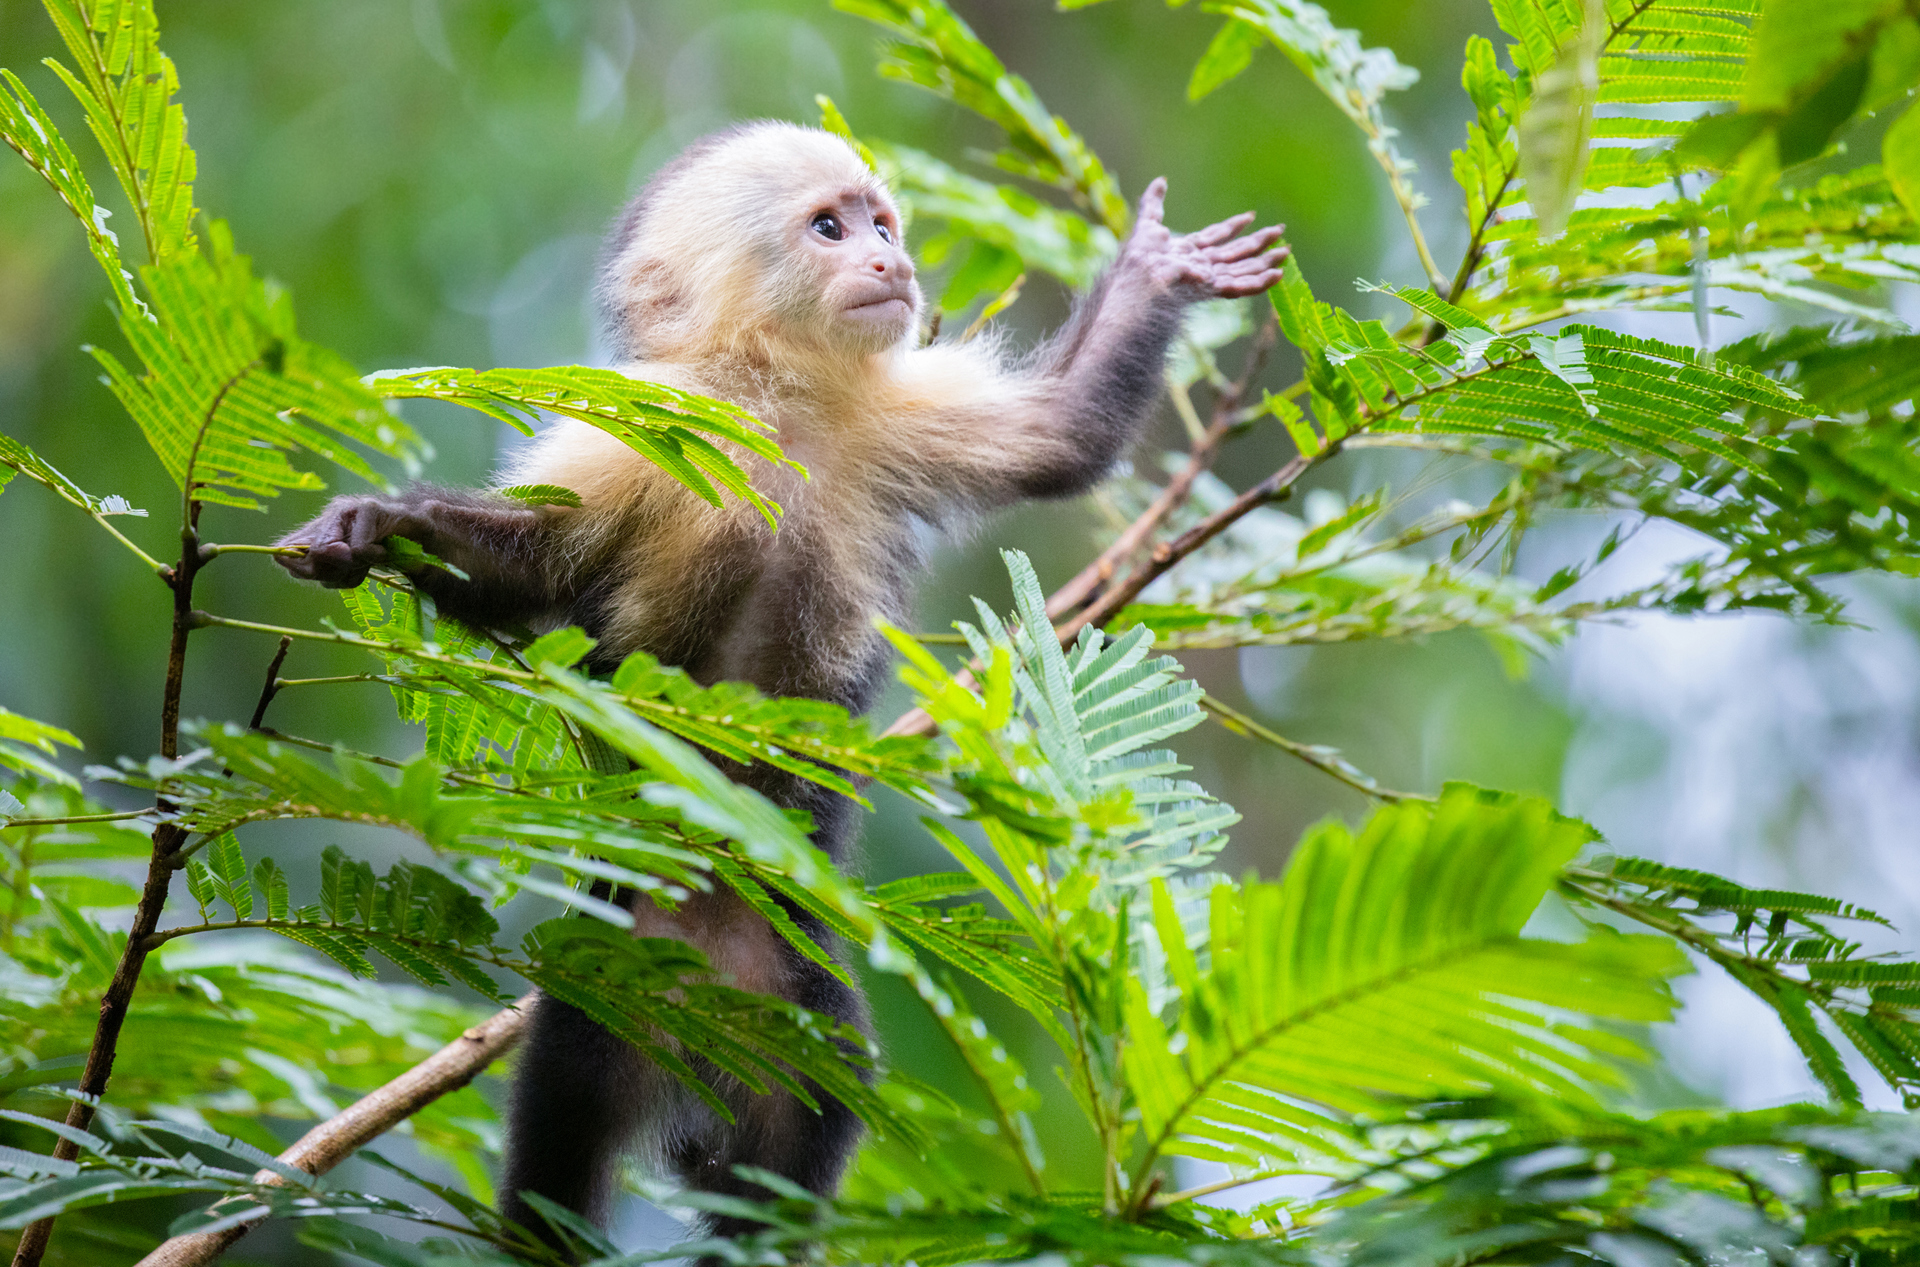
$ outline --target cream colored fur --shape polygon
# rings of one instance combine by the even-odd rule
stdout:
[[[854,189],[891,204],[890,194],[849,145],[825,131],[764,122],[727,135],[670,170],[648,197],[630,240],[613,261],[608,309],[644,350],[644,359],[619,366],[623,373],[735,402],[775,428],[782,450],[808,468],[811,478],[739,453],[755,485],[786,508],[782,526],[770,540],[757,512],[738,500],[714,509],[618,440],[587,424],[564,420],[546,431],[502,476],[505,483],[553,483],[579,492],[584,508],[561,512],[568,556],[591,576],[611,575],[616,586],[600,633],[605,651],[667,650],[675,622],[706,593],[754,584],[743,568],[779,571],[783,555],[807,571],[833,615],[815,634],[812,652],[849,671],[871,640],[870,617],[905,618],[886,573],[914,550],[913,518],[947,522],[1014,497],[1005,477],[1063,442],[1044,429],[1032,380],[1011,371],[992,339],[917,347],[918,320],[899,345],[872,353],[822,337],[821,278],[790,244],[820,200]],[[707,649],[716,657],[699,676],[733,676],[724,649]]]

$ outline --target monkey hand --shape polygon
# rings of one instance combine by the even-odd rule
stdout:
[[[1177,292],[1187,299],[1236,298],[1262,293],[1277,283],[1290,248],[1279,242],[1286,228],[1282,224],[1241,233],[1254,220],[1254,212],[1246,212],[1190,234],[1175,235],[1163,224],[1166,178],[1156,178],[1140,198],[1138,219],[1122,251],[1122,262],[1141,269],[1156,287]]]
[[[275,543],[281,547],[305,547],[305,555],[277,555],[275,561],[297,578],[315,580],[329,588],[349,589],[363,583],[370,568],[389,562],[388,537],[400,536],[425,543],[430,524],[419,506],[402,500],[361,495],[334,498],[321,514]]]

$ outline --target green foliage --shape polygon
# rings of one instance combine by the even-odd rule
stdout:
[[[178,84],[172,64],[160,51],[151,0],[96,5],[91,14],[69,0],[48,6],[75,62],[53,65],[78,100],[141,224],[150,262],[140,273],[142,295],[136,294],[111,231],[70,148],[23,83],[9,76],[10,99],[0,111],[0,135],[44,177],[87,228],[89,244],[114,289],[120,328],[145,370],[136,376],[111,352],[94,348],[112,388],[173,479],[194,500],[249,507],[284,488],[321,488],[318,478],[287,463],[286,452],[305,450],[371,479],[374,473],[351,443],[393,456],[411,456],[416,445],[411,430],[388,414],[336,356],[297,337],[288,297],[254,279],[223,224],[215,222],[204,245],[190,229],[194,167],[182,108],[169,100]]]
[[[721,506],[721,489],[755,506],[771,528],[777,523],[780,507],[753,489],[735,458],[714,439],[738,452],[805,473],[805,468],[784,457],[765,426],[736,406],[660,384],[635,380],[613,370],[568,366],[545,369],[500,369],[485,371],[444,368],[392,371],[370,376],[370,389],[384,400],[433,399],[473,408],[531,435],[533,421],[543,413],[585,422],[615,437],[711,504]]]
[[[1197,683],[1175,678],[1180,666],[1171,656],[1147,659],[1153,633],[1140,625],[1111,642],[1091,626],[1082,632],[1069,657],[1049,633],[1036,637],[1028,631],[1047,629],[1045,599],[1027,558],[1016,550],[1002,553],[1013,579],[1019,633],[1011,637],[991,609],[976,600],[983,626],[958,625],[977,656],[991,660],[997,649],[1009,658],[1018,699],[1030,720],[1027,732],[1044,760],[1033,773],[1062,813],[1083,819],[1100,834],[1098,861],[1089,861],[1106,884],[1131,884],[1206,864],[1225,843],[1224,832],[1239,816],[1190,781],[1168,777],[1186,770],[1171,751],[1146,749],[1146,745],[1190,729],[1202,720]]]
[[[1406,222],[1421,284],[1361,285],[1409,314],[1398,328],[1315,295],[1295,259],[1266,310],[1302,366],[1289,387],[1230,380],[1217,353],[1251,331],[1247,303],[1198,310],[1166,379],[1194,447],[1108,500],[1148,531],[1105,562],[1149,569],[1127,604],[1062,645],[1027,557],[1006,551],[1013,606],[957,625],[972,677],[889,630],[939,741],[887,734],[836,707],[693,678],[642,653],[595,678],[586,631],[471,628],[440,616],[398,568],[345,595],[350,629],[287,629],[193,610],[199,508],[320,488],[302,454],[377,480],[371,454],[411,466],[423,452],[400,402],[441,400],[526,430],[547,415],[605,430],[705,501],[781,512],[753,480],[788,460],[767,428],[735,406],[594,368],[401,370],[365,377],[297,333],[289,302],[193,204],[194,157],[150,3],[48,1],[71,61],[57,65],[141,229],[146,262],[128,268],[79,158],[21,79],[5,74],[0,133],[79,221],[130,352],[94,350],[127,414],[181,491],[182,562],[164,566],[112,522],[142,515],[0,436],[0,485],[20,473],[91,517],[180,595],[178,639],[212,624],[340,645],[368,657],[367,673],[271,682],[269,690],[386,686],[420,746],[396,756],[219,720],[167,730],[165,755],[86,773],[153,797],[137,816],[96,805],[59,759],[73,735],[0,709],[0,1227],[58,1214],[72,1235],[98,1235],[129,1202],[196,1197],[177,1232],[258,1216],[302,1218],[307,1242],[378,1263],[559,1262],[489,1208],[495,1109],[471,1089],[434,1102],[406,1127],[461,1180],[438,1186],[363,1151],[430,1200],[346,1191],[277,1165],[268,1119],[319,1119],[417,1063],[523,984],[582,1008],[727,1116],[742,1093],[841,1099],[874,1129],[840,1200],[761,1174],[772,1203],[663,1192],[688,1210],[764,1217],[761,1235],[677,1250],[739,1261],[1197,1263],[1725,1262],[1739,1257],[1897,1265],[1917,1253],[1913,1118],[1860,1113],[1859,1060],[1912,1106],[1920,1101],[1920,967],[1835,931],[1879,916],[1849,903],[1603,853],[1596,833],[1541,801],[1454,784],[1431,797],[1386,792],[1321,745],[1293,742],[1212,701],[1238,732],[1271,741],[1387,804],[1308,831],[1276,881],[1210,871],[1238,818],[1165,745],[1204,719],[1203,693],[1168,650],[1482,631],[1513,658],[1609,612],[1773,607],[1838,619],[1829,576],[1920,570],[1915,351],[1885,286],[1920,279],[1913,109],[1890,122],[1876,166],[1841,148],[1920,85],[1920,28],[1903,6],[1706,0],[1493,0],[1508,47],[1470,40],[1460,81],[1475,112],[1455,162],[1468,244],[1449,281],[1433,259],[1388,110],[1414,72],[1301,0],[1219,0],[1201,7],[1224,20],[1189,82],[1204,97],[1277,51],[1356,127]],[[998,131],[992,179],[880,138],[854,142],[934,232],[922,258],[951,262],[941,306],[1002,311],[1032,272],[1087,286],[1129,229],[1128,201],[1103,160],[941,0],[835,0],[888,32],[881,72],[974,111]],[[724,889],[800,953],[848,981],[857,956],[910,987],[970,1082],[934,1090],[825,1016],[735,987],[687,943],[632,936],[638,902],[666,909]],[[1629,1112],[1625,1091],[1692,955],[1768,1005],[1835,1103],[1754,1114]],[[758,761],[858,800],[872,782],[915,799],[957,870],[867,886],[813,848],[808,824],[723,772]],[[1535,586],[1511,574],[1529,526],[1555,510],[1607,511],[1619,522],[1592,557]],[[60,1126],[108,984],[137,969],[105,1108],[86,1131]],[[1297,516],[1273,506],[1304,473],[1373,447],[1431,458],[1407,492],[1314,493]],[[1695,533],[1703,551],[1647,585],[1607,589],[1603,567],[1625,531],[1654,518]],[[399,832],[418,844],[383,870],[338,844],[275,843],[261,825],[303,818]],[[1798,304],[1800,327],[1710,350],[1716,289]],[[1244,495],[1205,470],[1219,446],[1257,428],[1292,442],[1288,464]],[[1692,313],[1698,349],[1571,317],[1663,308]],[[1280,1175],[1319,1176],[1325,1190],[1235,1211],[1207,1204],[1211,1191]],[[1058,1090],[1082,1117],[1097,1175],[1042,1131]],[[585,1260],[635,1262],[566,1211],[545,1211]],[[141,863],[183,881],[163,912],[132,886]],[[418,1244],[343,1220],[368,1213],[434,1225]],[[500,490],[526,506],[580,506],[577,491],[541,484]],[[1466,469],[1477,497],[1427,506],[1414,493]],[[1177,1192],[1176,1157],[1224,1165],[1220,1184]],[[993,1031],[979,988],[1016,1009],[1032,1043]]]
[[[1011,259],[1018,268],[1045,272],[1074,288],[1090,285],[1119,248],[1115,231],[1069,211],[1061,210],[1014,186],[994,184],[968,175],[926,153],[903,146],[882,145],[876,152],[893,187],[913,216],[938,218],[948,228],[917,246],[918,253],[929,264],[938,264],[963,241],[973,244],[967,267],[976,274],[986,273],[988,264],[974,264],[975,257],[995,263]],[[948,310],[959,310],[988,285],[968,293],[968,271],[961,270],[949,281],[940,303]]]
[[[1667,933],[1721,967],[1775,1011],[1802,1052],[1812,1073],[1838,1101],[1859,1104],[1862,1095],[1834,1042],[1813,1019],[1820,1012],[1911,1109],[1920,1105],[1920,1027],[1914,1016],[1920,1009],[1920,964],[1860,956],[1860,944],[1830,930],[1825,920],[1887,922],[1870,910],[1824,896],[1785,891],[1748,889],[1722,877],[1633,858],[1614,858],[1569,871],[1562,884],[1570,894]]]
[[[1434,803],[1379,809],[1357,836],[1338,823],[1325,824],[1302,839],[1280,883],[1215,887],[1210,895],[1210,961],[1201,968],[1164,886],[1154,892],[1154,926],[1179,998],[1177,1024],[1162,1032],[1157,1009],[1139,984],[1128,991],[1127,1073],[1137,1096],[1147,1164],[1164,1152],[1200,1157],[1250,1169],[1317,1148],[1326,1108],[1354,1114],[1393,1098],[1424,1100],[1487,1094],[1579,1104],[1609,1075],[1603,1059],[1632,1050],[1606,1031],[1569,1026],[1568,1013],[1644,1021],[1663,1020],[1673,1008],[1661,982],[1682,967],[1675,947],[1663,938],[1598,935],[1574,944],[1522,937],[1522,929],[1558,871],[1593,835],[1586,825],[1556,818],[1544,804],[1454,787]]]
[[[1386,489],[1342,508],[1335,493],[1315,491],[1302,518],[1268,506],[1247,513],[1197,553],[1187,566],[1158,583],[1116,616],[1112,627],[1145,625],[1170,649],[1332,642],[1436,633],[1461,628],[1480,629],[1499,647],[1520,653],[1563,638],[1572,622],[1534,594],[1533,588],[1475,566],[1506,518],[1527,492],[1518,484],[1487,506],[1457,502],[1396,526]],[[1197,479],[1189,505],[1174,521],[1187,528],[1231,505],[1234,492],[1210,474]],[[1422,544],[1459,532],[1444,559],[1422,556]],[[1128,502],[1144,505],[1152,490],[1139,490]]]
[[[1064,190],[1114,234],[1123,233],[1130,223],[1130,208],[1101,162],[1063,120],[1049,112],[1023,78],[1011,73],[943,0],[834,0],[835,7],[880,25],[895,37],[885,48],[880,74],[930,89],[983,116],[1004,132],[1008,146],[993,157],[1001,169]]]
[[[56,744],[79,748],[80,741],[65,730],[0,708],[0,767],[77,787],[72,777],[48,759],[57,753]],[[0,812],[8,807],[0,804]]]

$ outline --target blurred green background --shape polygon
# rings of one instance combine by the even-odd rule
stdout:
[[[161,6],[164,44],[180,68],[204,209],[231,222],[242,251],[293,293],[304,332],[363,367],[530,365],[599,359],[586,292],[601,230],[652,170],[701,133],[743,117],[815,120],[814,94],[831,94],[859,132],[922,147],[956,162],[992,137],[971,115],[872,74],[876,32],[819,0],[520,0],[205,0]],[[1187,663],[1208,688],[1293,738],[1336,746],[1387,785],[1430,792],[1447,778],[1544,793],[1597,822],[1621,851],[1725,871],[1748,883],[1808,886],[1878,907],[1910,931],[1919,922],[1920,604],[1909,584],[1854,585],[1856,628],[1809,629],[1766,617],[1690,622],[1651,620],[1587,631],[1514,676],[1482,638],[1194,653]],[[1364,309],[1351,278],[1418,280],[1416,264],[1380,175],[1350,124],[1277,55],[1196,106],[1184,86],[1215,21],[1141,0],[1061,15],[1035,0],[955,0],[955,9],[1089,141],[1133,195],[1155,174],[1170,177],[1169,221],[1188,229],[1246,208],[1289,224],[1297,258],[1320,295]],[[103,534],[23,480],[0,499],[0,705],[72,729],[98,762],[154,746],[169,597]],[[128,531],[163,556],[176,494],[79,347],[118,344],[101,282],[67,213],[22,163],[0,160],[0,425],[87,487],[156,511]],[[1481,0],[1333,0],[1332,14],[1423,72],[1390,110],[1432,205],[1422,214],[1438,257],[1450,269],[1465,234],[1446,159],[1469,114],[1457,75],[1466,36],[1497,33]],[[1225,861],[1274,875],[1304,825],[1329,813],[1358,817],[1363,799],[1278,752],[1207,727],[1179,740],[1201,781],[1245,814]],[[1692,1006],[1670,1043],[1685,1085],[1665,1089],[1754,1105],[1814,1094],[1785,1037],[1723,980],[1696,976],[1684,986]],[[921,628],[944,629],[974,594],[1007,605],[997,546],[1028,550],[1049,586],[1067,578],[1096,548],[1094,511],[1071,503],[1018,510],[943,553],[920,593]],[[273,706],[278,727],[395,753],[417,747],[375,687],[287,693]],[[201,604],[218,612],[289,624],[340,617],[334,597],[289,583],[263,557],[234,556],[204,577]],[[185,713],[245,718],[273,646],[228,630],[194,639]],[[42,58],[56,40],[37,3],[0,0],[0,62],[22,74],[79,147],[85,132]],[[450,484],[482,480],[512,435],[470,413],[409,412],[439,451],[427,475]],[[894,1061],[941,1086],[959,1069],[901,994],[882,982],[875,998]],[[907,805],[886,802],[866,831],[867,870],[877,879],[938,866]],[[321,495],[297,495],[262,517],[212,507],[204,526],[216,540],[266,539],[317,510]],[[1545,525],[1520,558],[1539,579],[1608,525],[1592,518]],[[1230,447],[1218,471],[1235,488],[1258,480],[1288,455],[1278,434],[1256,433]],[[1321,485],[1349,495],[1416,470],[1359,453],[1329,464]],[[1691,543],[1643,533],[1600,580],[1621,588]],[[1035,337],[1065,312],[1065,296],[1038,280],[1008,316],[1022,340]],[[357,657],[300,646],[288,676],[361,671]],[[352,833],[290,828],[276,853],[298,878],[305,850]],[[1180,444],[1170,413],[1140,453]],[[1283,349],[1266,372],[1275,387],[1295,370]],[[353,835],[364,854],[402,846]]]

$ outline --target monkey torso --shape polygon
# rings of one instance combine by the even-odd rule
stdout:
[[[912,580],[924,564],[929,521],[938,514],[923,498],[910,436],[883,442],[888,419],[873,416],[871,389],[862,403],[813,385],[766,385],[747,376],[691,373],[678,366],[640,365],[628,373],[737,403],[773,428],[786,456],[808,469],[806,475],[734,450],[758,490],[783,508],[776,532],[751,505],[734,499],[713,507],[615,438],[583,423],[562,422],[544,434],[511,472],[514,480],[558,484],[581,494],[580,509],[555,511],[555,525],[578,572],[563,609],[551,613],[548,624],[577,623],[598,639],[593,667],[607,669],[642,650],[708,684],[722,680],[748,681],[769,694],[818,698],[865,712],[884,684],[886,652],[873,620],[905,623]]]

